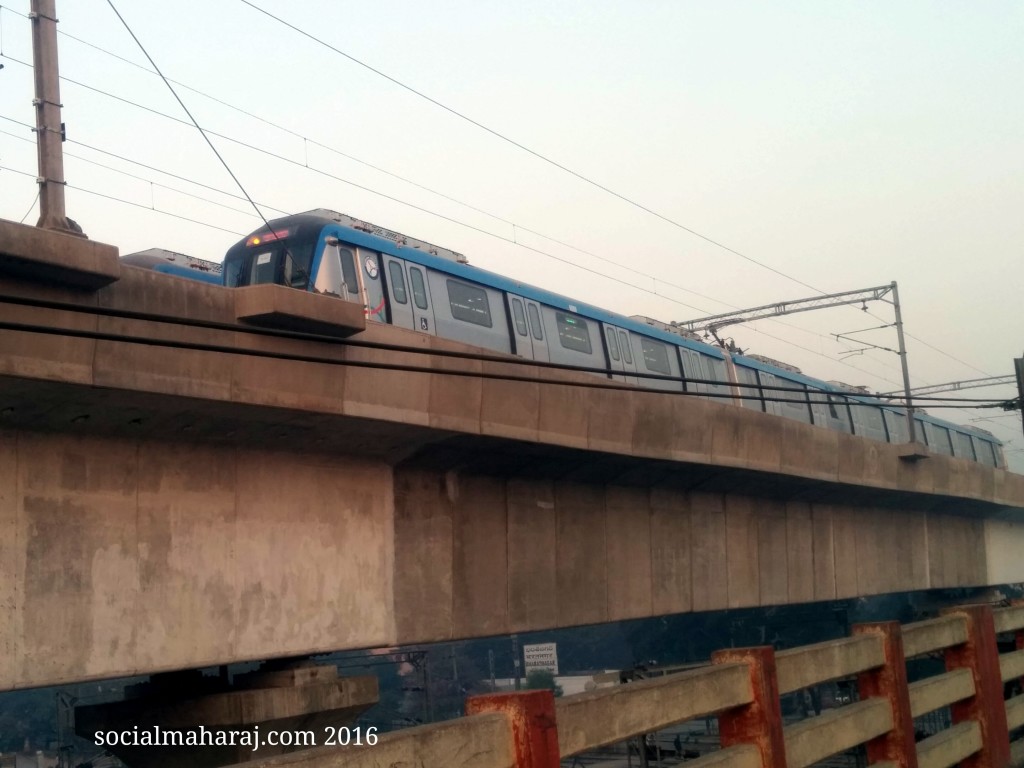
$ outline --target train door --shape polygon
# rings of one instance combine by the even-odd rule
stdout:
[[[629,335],[625,330],[617,329],[619,347],[622,357],[624,371],[636,373],[637,367],[634,359]],[[626,376],[627,383],[638,384],[638,379],[634,376]]]
[[[523,298],[506,293],[512,326],[515,354],[533,360],[533,350],[527,317],[526,309]]]
[[[361,279],[365,294],[363,300],[366,306],[367,318],[372,321],[387,322],[387,311],[383,284],[380,273],[380,253],[359,247],[357,251],[357,259],[356,270],[362,270]]]
[[[624,369],[615,328],[611,326],[602,324],[604,332],[604,345],[609,366],[609,370],[616,372],[623,372]],[[612,378],[618,381],[624,381],[623,375],[613,375]]]
[[[699,353],[693,350],[680,347],[684,371],[684,377],[689,380],[695,379],[706,380],[710,378]],[[708,385],[702,382],[687,381],[685,389],[690,392],[695,392],[706,393],[708,390]]]
[[[524,299],[533,355],[533,359],[546,362],[550,360],[548,342],[542,320],[540,305],[536,302],[528,299]]]
[[[425,274],[426,268],[412,263],[406,263],[408,277],[409,291],[411,295],[414,326],[418,331],[436,335],[433,308],[428,284]]]
[[[772,414],[782,416],[782,403],[778,402],[779,394],[786,395],[790,393],[780,393],[779,390],[767,389],[764,391],[765,403],[765,411]],[[758,373],[762,385],[766,387],[774,387],[780,385],[774,374],[761,371]]]
[[[416,328],[412,304],[410,301],[409,288],[404,261],[397,259],[385,254],[383,258],[385,271],[384,278],[387,289],[388,299],[391,311],[391,321],[393,325],[411,329]]]
[[[628,383],[636,384],[637,378],[626,374],[637,372],[627,334],[622,330],[610,325],[602,324],[604,331],[604,342],[610,366],[611,371],[623,372],[621,376],[613,375],[614,379]]]

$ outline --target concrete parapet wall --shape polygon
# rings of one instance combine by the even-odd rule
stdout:
[[[54,301],[96,312],[159,314],[173,323],[0,303],[0,321],[71,330],[87,336],[75,338],[7,329],[0,338],[0,374],[50,382],[111,388],[140,395],[196,398],[223,405],[244,406],[250,419],[258,417],[260,409],[281,408],[339,418],[370,419],[407,429],[408,443],[415,446],[416,427],[432,431],[434,438],[450,433],[728,469],[759,472],[811,482],[961,499],[993,505],[993,511],[1024,508],[1024,477],[958,459],[933,454],[927,461],[901,462],[902,447],[829,431],[717,401],[646,391],[612,391],[571,386],[602,381],[586,374],[502,362],[447,358],[413,351],[476,353],[473,347],[372,322],[355,340],[403,346],[404,351],[255,336],[236,322],[235,295],[225,289],[125,266],[118,282],[89,295],[0,279],[0,294],[31,301]],[[133,344],[118,335],[155,341],[209,345],[219,351]],[[443,371],[488,375],[541,376],[544,382],[448,376]],[[419,365],[420,372],[356,366]],[[289,356],[293,359],[269,359],[246,355],[248,351]],[[197,322],[221,324],[219,329],[189,326]],[[325,360],[294,359],[298,355]]]

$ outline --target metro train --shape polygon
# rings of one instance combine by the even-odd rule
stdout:
[[[892,443],[907,442],[909,434],[905,410],[875,398],[862,389],[805,376],[798,368],[764,357],[721,349],[669,324],[641,316],[627,317],[471,266],[463,255],[324,208],[273,220],[230,248],[223,261],[222,284],[230,288],[269,283],[330,295],[363,305],[369,319],[532,360],[602,369],[607,377],[640,387],[672,391],[686,391],[809,424]],[[957,425],[915,410],[917,438],[935,452],[998,467],[1006,467],[1001,442],[985,430]],[[212,271],[183,266],[180,258],[175,275],[212,281]],[[155,268],[129,256],[130,263]],[[760,387],[785,387],[784,392]],[[669,378],[643,378],[644,374]]]

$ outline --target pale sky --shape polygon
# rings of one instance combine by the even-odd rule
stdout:
[[[1024,351],[1024,318],[1019,305],[1024,237],[1024,4],[1009,2],[519,2],[253,0],[254,4],[502,134],[698,233],[825,292],[900,283],[913,385],[1012,374],[1012,359]],[[620,312],[676,320],[813,295],[814,291],[638,209],[504,142],[235,0],[113,0],[156,62],[204,128],[261,149],[210,136],[266,217],[320,207],[331,208],[467,254],[473,264]],[[232,243],[261,224],[196,130],[97,91],[188,121],[160,79],[74,38],[149,67],[105,0],[57,0],[63,84],[68,211],[91,238],[114,244],[124,253],[156,246],[218,261]],[[830,336],[880,325],[875,318],[845,307],[730,330],[741,347],[798,365],[810,375],[892,391],[900,386],[899,360],[888,352],[841,355],[859,346]],[[26,124],[33,124],[31,60],[28,0],[1,0],[2,39],[0,169],[0,218],[22,220],[35,198],[35,151]],[[933,414],[990,430],[1007,442],[1011,466],[1024,471],[1020,416],[998,412],[931,410]],[[1013,397],[1016,387],[965,390],[963,397]],[[609,276],[602,277],[514,245],[512,239]],[[878,345],[896,346],[889,329],[862,335]],[[190,87],[274,123],[278,129],[204,97]],[[892,307],[875,303],[870,310],[889,321]],[[142,177],[130,178],[86,159]],[[129,200],[141,208],[82,191]]]

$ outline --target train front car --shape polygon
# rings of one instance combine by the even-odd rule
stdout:
[[[225,256],[223,267],[224,286],[241,287],[264,284],[276,284],[310,291],[323,247],[321,233],[328,222],[318,216],[296,215],[274,220],[231,248]]]

